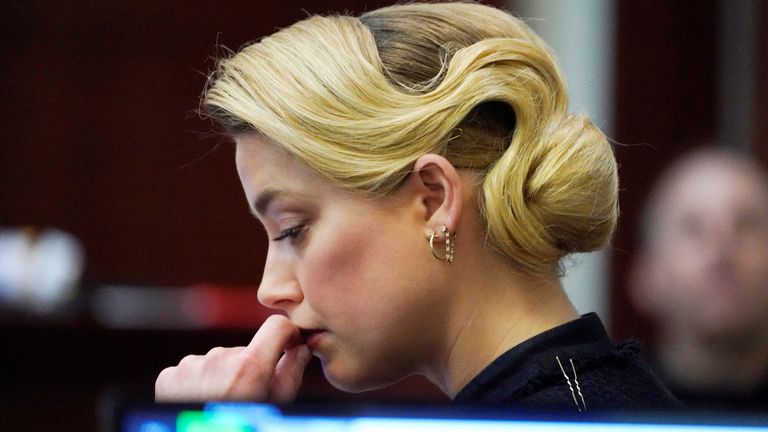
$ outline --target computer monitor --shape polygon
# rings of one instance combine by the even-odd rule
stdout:
[[[115,417],[114,432],[339,432],[524,432],[605,432],[610,431],[653,432],[768,432],[768,416],[752,415],[738,415],[731,413],[595,413],[569,414],[511,410],[511,409],[460,406],[380,405],[302,405],[283,407],[267,404],[245,403],[208,403],[197,405],[169,405],[159,404],[131,405],[123,407]]]

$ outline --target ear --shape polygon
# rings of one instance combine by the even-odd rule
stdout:
[[[417,159],[412,172],[413,180],[419,187],[422,202],[425,208],[425,221],[428,228],[424,231],[427,236],[444,225],[451,231],[456,231],[461,215],[463,203],[462,188],[462,180],[454,166],[445,158],[436,154],[425,154]]]

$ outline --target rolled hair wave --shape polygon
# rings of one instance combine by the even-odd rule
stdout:
[[[444,155],[455,167],[474,170],[483,183],[477,202],[487,221],[487,243],[531,275],[556,271],[561,258],[569,253],[593,251],[607,244],[616,225],[618,180],[615,158],[606,137],[584,116],[567,113],[567,92],[555,60],[546,44],[520,20],[495,8],[472,3],[398,5],[372,11],[358,18],[347,16],[312,16],[242,49],[238,53],[220,61],[211,76],[201,103],[205,112],[234,135],[257,130],[329,180],[347,189],[379,197],[393,192],[408,174],[417,158],[429,152]]]

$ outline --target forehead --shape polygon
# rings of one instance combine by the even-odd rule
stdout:
[[[259,133],[252,132],[235,137],[236,147],[236,163],[238,172],[249,201],[256,195],[268,189],[284,190],[308,193],[310,191],[328,190],[332,187],[329,182],[303,164],[284,149]]]
[[[286,151],[262,135],[255,132],[239,135],[235,137],[236,147],[236,162],[238,171],[247,171],[251,174],[266,170],[273,166],[278,169],[282,169],[292,167],[293,163],[292,158]]]
[[[678,169],[666,182],[665,192],[662,198],[662,208],[668,213],[699,212],[703,215],[753,209],[768,209],[768,186],[754,166],[742,161],[711,157],[691,161]]]

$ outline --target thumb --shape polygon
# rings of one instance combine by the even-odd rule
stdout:
[[[275,368],[270,387],[270,401],[274,403],[284,404],[293,402],[301,385],[304,371],[311,358],[311,352],[307,346],[303,344],[287,349]]]

